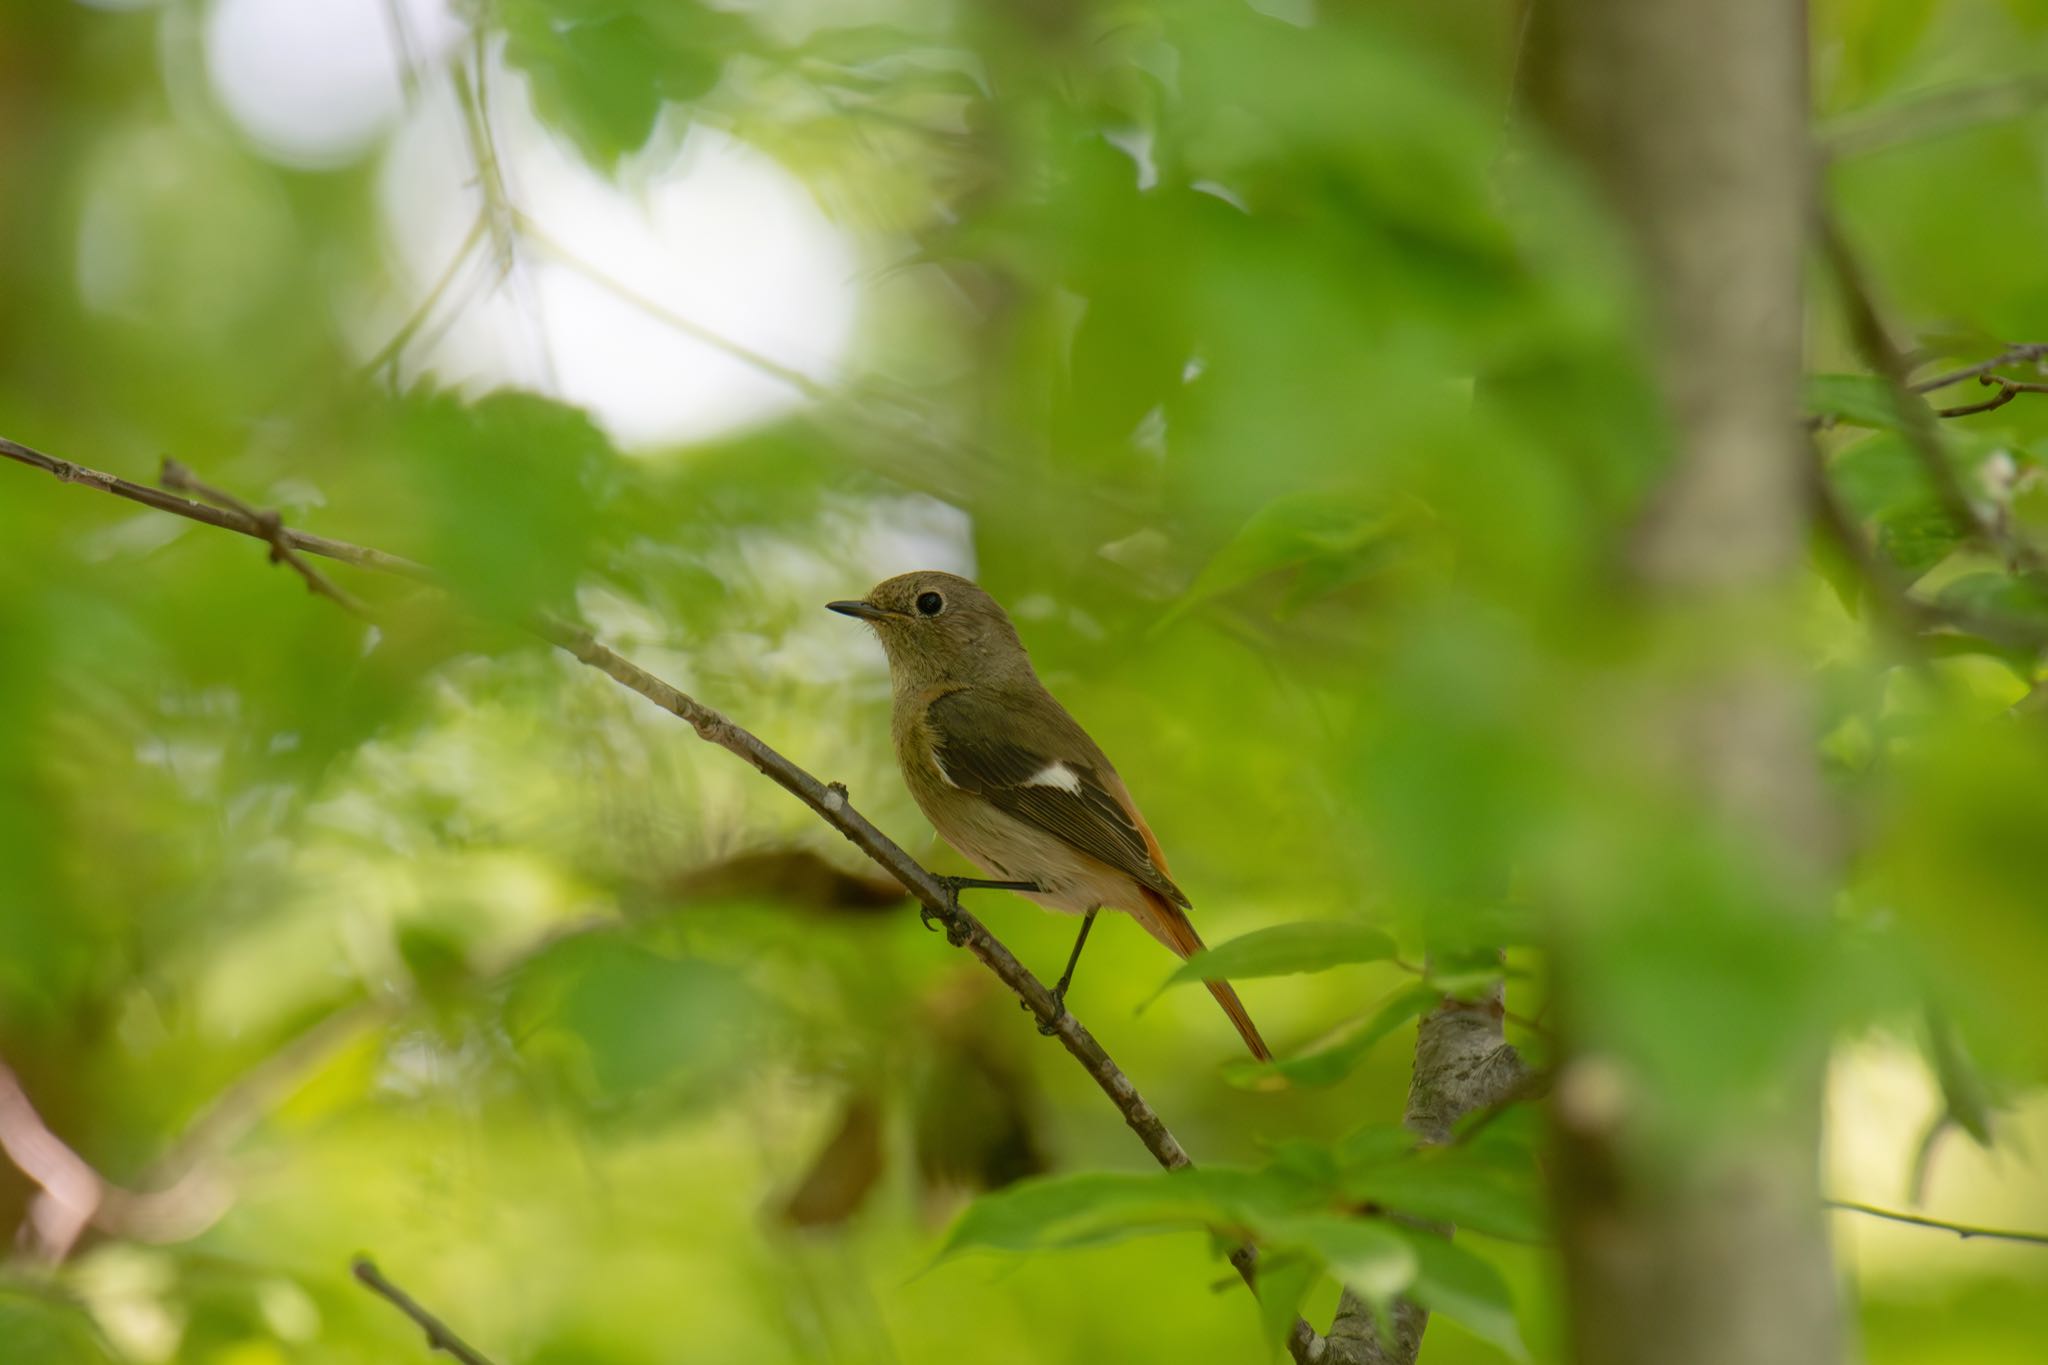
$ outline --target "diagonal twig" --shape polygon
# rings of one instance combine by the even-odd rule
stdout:
[[[1989,359],[1923,380],[1913,382],[1907,386],[1912,393],[1924,394],[1975,378],[1980,378],[2008,365],[2040,362],[2048,358],[2048,343],[2016,343],[2009,346]]]
[[[1960,1223],[1892,1210],[1848,1200],[1828,1199],[1823,1201],[1828,1208],[1924,1228],[1950,1232],[1964,1240],[1979,1238],[2048,1246],[2048,1233],[1991,1228]]]
[[[367,1256],[357,1256],[350,1267],[355,1278],[369,1289],[395,1306],[424,1331],[430,1351],[444,1352],[467,1365],[493,1365],[488,1357],[470,1346],[441,1320],[386,1277]]]
[[[186,466],[167,456],[163,461],[160,480],[166,486],[233,513],[256,525],[269,545],[271,563],[284,564],[299,574],[313,593],[328,598],[355,615],[367,619],[370,613],[360,600],[342,589],[301,555],[288,535],[280,514],[273,510],[259,510],[232,494],[201,481]]]
[[[1168,1170],[1192,1166],[1192,1159],[1128,1077],[1075,1015],[1053,999],[1045,986],[974,916],[959,905],[953,892],[853,807],[843,784],[823,782],[726,716],[629,661],[581,628],[544,615],[527,624],[534,634],[690,724],[699,737],[738,756],[794,796],[902,884],[945,929],[948,941],[969,951],[1013,991],[1049,1034],[1057,1038],[1109,1099],[1155,1161]],[[439,583],[432,569],[401,556],[268,523],[244,505],[219,506],[175,497],[0,437],[0,455],[48,472],[65,482],[93,488],[167,512],[295,550],[418,581]],[[1299,1318],[1289,1345],[1297,1360],[1305,1363],[1322,1358],[1322,1339]],[[1247,1285],[1255,1288],[1257,1252],[1241,1245],[1229,1259]]]
[[[1974,403],[1935,409],[1935,416],[1942,418],[1953,418],[1973,415],[1997,409],[2012,401],[2021,393],[2048,393],[2048,384],[2010,379],[1999,375],[1987,373],[1978,376],[1980,384],[1999,386],[1999,392],[1990,399]]]

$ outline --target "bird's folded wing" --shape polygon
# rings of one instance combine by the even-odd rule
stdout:
[[[932,755],[944,779],[957,788],[980,796],[1011,816],[1039,828],[1183,906],[1189,902],[1155,861],[1142,817],[1119,798],[1120,782],[1076,723],[1054,704],[1038,725],[1019,726],[1018,699],[991,699],[969,689],[942,696],[927,709],[924,722],[932,740]],[[1020,731],[1047,735],[1047,742],[1017,740]]]

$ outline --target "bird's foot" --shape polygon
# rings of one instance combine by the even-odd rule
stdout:
[[[958,896],[965,879],[948,876],[937,876],[933,878],[945,892],[946,909],[942,912],[920,902],[918,909],[920,920],[926,929],[935,931],[943,927],[949,942],[958,947],[964,940],[965,929],[961,918],[963,913]]]
[[[1063,986],[1049,992],[1053,1006],[1053,1014],[1050,1020],[1040,1019],[1037,1024],[1037,1030],[1041,1036],[1054,1036],[1058,1031],[1060,1023],[1068,1016],[1064,1005],[1065,991]],[[1029,1009],[1028,1003],[1024,1003],[1024,1008]]]

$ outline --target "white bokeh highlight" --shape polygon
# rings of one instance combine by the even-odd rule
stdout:
[[[426,316],[399,356],[401,380],[427,379],[472,393],[517,386],[585,407],[624,450],[671,449],[778,418],[833,381],[855,325],[857,262],[849,240],[827,221],[804,185],[756,148],[670,111],[648,147],[605,177],[534,117],[522,79],[490,53],[485,71],[492,148],[506,191],[491,234],[462,264],[437,302],[426,305],[486,208],[484,180],[446,62],[468,46],[446,0],[213,0],[204,30],[209,73],[217,98],[260,154],[296,167],[342,166],[382,147],[378,184],[390,260],[382,280],[344,285],[336,305],[365,361],[378,354],[418,312]],[[414,94],[408,99],[401,50],[412,58]]]
[[[622,447],[642,451],[681,445],[777,417],[806,401],[805,384],[830,385],[852,332],[857,301],[855,253],[798,180],[747,144],[702,125],[665,129],[612,180],[598,174],[535,120],[516,76],[496,68],[489,73],[495,152],[519,226],[510,272],[488,241],[448,291],[405,369],[474,391],[509,384],[553,394],[589,409]],[[381,197],[399,267],[394,289],[365,335],[373,351],[432,290],[487,207],[457,104],[443,85],[425,98],[396,135],[382,170]]]
[[[345,164],[367,153],[401,113],[404,97],[400,44],[423,70],[445,55],[465,32],[444,0],[214,0],[204,23],[204,48],[209,74],[223,106],[242,132],[268,156],[288,164],[315,169]]]

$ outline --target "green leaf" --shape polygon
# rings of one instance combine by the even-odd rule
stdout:
[[[605,933],[569,937],[525,966],[506,1005],[508,1030],[520,1040],[521,1053],[581,1107],[601,1113],[617,1113],[715,1098],[717,1083],[744,1068],[748,1057],[746,1024],[759,1006],[744,982],[726,967],[700,960],[668,957]]]
[[[1520,1360],[1528,1360],[1528,1351],[1522,1339],[1509,1290],[1502,1276],[1491,1264],[1446,1237],[1423,1230],[1390,1225],[1415,1253],[1418,1270],[1410,1293],[1421,1305],[1458,1323],[1463,1328]]]
[[[1271,1088],[1276,1077],[1288,1085],[1310,1087],[1332,1085],[1348,1076],[1379,1041],[1403,1025],[1433,1008],[1442,996],[1429,985],[1419,983],[1403,989],[1383,1002],[1373,1014],[1354,1021],[1331,1040],[1309,1052],[1263,1064],[1243,1057],[1224,1064],[1223,1075],[1230,1084],[1249,1089]]]
[[[51,1292],[47,1293],[0,1284],[0,1342],[5,1342],[8,1365],[98,1365],[115,1360],[86,1309]]]
[[[1273,1241],[1284,1245],[1304,1247],[1313,1252],[1338,1281],[1374,1307],[1385,1306],[1415,1282],[1420,1260],[1406,1240],[1384,1221],[1317,1213],[1272,1223],[1264,1230]]]
[[[1337,1165],[1344,1171],[1380,1165],[1404,1159],[1415,1151],[1420,1141],[1415,1133],[1404,1126],[1392,1124],[1373,1124],[1353,1131],[1338,1143],[1334,1154]]]
[[[1414,500],[1392,501],[1338,492],[1320,491],[1283,496],[1260,510],[1211,558],[1182,597],[1159,623],[1160,630],[1199,605],[1258,580],[1285,572],[1297,572],[1296,591],[1289,596],[1288,608],[1299,607],[1307,597],[1327,594],[1393,564],[1403,552],[1414,548],[1431,521],[1428,511]]]
[[[1984,618],[2038,620],[2048,615],[2048,583],[2038,574],[2011,575],[1995,572],[1966,574],[1947,583],[1937,595],[1937,602],[1942,607]]]
[[[1874,428],[1896,429],[1900,423],[1896,400],[1889,384],[1877,376],[1850,374],[1809,375],[1805,381],[1804,402],[1808,412]]]
[[[1994,1104],[1986,1082],[1969,1056],[1946,1012],[1931,1007],[1928,1013],[1927,1051],[1936,1073],[1948,1117],[1970,1135],[1980,1146],[1989,1147],[1992,1142],[1991,1124]]]
[[[1261,929],[1194,954],[1160,986],[1162,991],[1176,985],[1213,979],[1242,979],[1316,972],[1342,965],[1384,960],[1394,955],[1395,945],[1385,932],[1362,924],[1338,922],[1302,922]]]
[[[1260,1257],[1256,1281],[1262,1336],[1276,1355],[1284,1351],[1303,1302],[1322,1270],[1318,1261],[1306,1252],[1275,1249]]]
[[[1544,1241],[1549,1231],[1533,1170],[1514,1171],[1492,1162],[1466,1160],[1462,1148],[1424,1149],[1407,1160],[1374,1166],[1347,1174],[1342,1183],[1348,1196],[1432,1222],[1444,1222],[1510,1240],[1531,1242]]]
[[[1963,542],[1964,536],[1950,515],[1938,504],[1930,501],[1893,512],[1879,522],[1876,545],[1880,553],[1913,578],[1923,574],[1949,556]]]
[[[567,136],[591,163],[605,169],[647,143],[665,102],[697,100],[717,83],[727,55],[749,31],[742,18],[684,0],[503,0],[496,12],[506,34],[506,62],[528,78],[536,113],[545,123]]]
[[[974,1249],[1031,1251],[1101,1244],[1168,1230],[1214,1226],[1251,1227],[1306,1211],[1322,1199],[1323,1192],[1283,1171],[1219,1167],[1147,1173],[1088,1172],[1026,1181],[980,1198],[963,1213],[940,1252],[941,1259]]]
[[[431,541],[425,555],[473,603],[507,617],[568,598],[586,565],[586,550],[601,523],[597,511],[618,460],[607,439],[581,410],[532,395],[501,391],[468,405],[451,395],[413,396],[401,412],[398,455],[421,503]]]
[[[1828,465],[1828,474],[1848,510],[1859,519],[1876,518],[1930,505],[1938,507],[1937,494],[1920,457],[1904,437],[1893,431],[1883,431],[1853,443],[1835,455]]]

